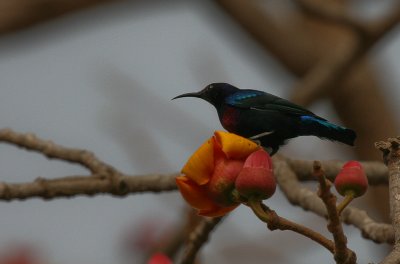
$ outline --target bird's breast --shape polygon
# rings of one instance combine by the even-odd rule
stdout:
[[[239,116],[239,110],[238,110],[233,107],[232,107],[226,106],[228,107],[224,107],[219,116],[220,116],[220,120],[223,127],[230,132],[234,132],[236,131],[238,122],[240,117]]]

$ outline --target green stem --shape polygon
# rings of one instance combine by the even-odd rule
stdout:
[[[257,200],[250,199],[249,201],[248,199],[248,204],[249,206],[253,211],[259,219],[266,223],[269,223],[271,220],[268,214],[268,213],[265,212],[261,205],[261,201]]]
[[[346,193],[344,198],[337,206],[337,210],[339,216],[341,213],[345,208],[355,197],[355,196],[353,191],[350,191]]]

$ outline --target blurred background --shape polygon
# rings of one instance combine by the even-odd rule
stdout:
[[[194,92],[213,82],[227,82],[242,88],[263,90],[305,105],[320,116],[355,129],[359,135],[356,148],[311,137],[296,138],[280,150],[282,154],[298,159],[359,159],[364,160],[381,159],[373,145],[375,141],[398,135],[400,84],[400,31],[395,27],[368,50],[368,56],[346,68],[328,83],[330,87],[311,99],[299,97],[305,78],[312,69],[323,69],[325,61],[338,57],[354,39],[354,31],[309,14],[290,1],[255,1],[139,0],[133,1],[79,0],[75,1],[21,0],[2,0],[0,5],[0,127],[9,127],[19,132],[34,132],[40,137],[66,146],[91,150],[100,158],[128,174],[171,173],[178,172],[193,151],[216,130],[221,129],[215,110],[207,103],[194,99],[171,101],[172,97],[187,92]],[[142,263],[151,249],[174,236],[186,216],[184,203],[177,192],[168,193],[131,195],[124,198],[101,196],[46,201],[35,199],[0,203],[0,264],[39,264],[48,263],[71,264]],[[270,231],[244,206],[233,212],[217,229],[201,252],[200,263],[320,263],[333,260],[328,252],[313,242],[290,232]],[[0,182],[29,182],[38,177],[53,178],[87,173],[82,168],[64,162],[50,161],[40,155],[0,144]],[[337,8],[366,23],[382,20],[390,13],[397,1],[376,1],[350,0],[337,2]],[[325,220],[289,204],[279,191],[267,204],[281,215],[327,234]],[[389,248],[363,239],[359,230],[345,226],[350,248],[356,252],[360,263],[379,262]],[[385,188],[371,188],[368,196],[355,203],[379,221],[388,220]]]

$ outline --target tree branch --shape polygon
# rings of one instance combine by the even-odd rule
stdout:
[[[388,167],[389,173],[389,191],[390,213],[392,224],[394,231],[394,239],[395,243],[391,253],[380,263],[385,264],[394,263],[398,263],[400,258],[400,137],[395,138],[390,138],[386,141],[382,141],[375,144],[377,148],[383,152],[383,158]]]
[[[100,171],[87,176],[71,176],[54,179],[39,178],[33,182],[25,183],[8,183],[0,182],[0,200],[6,201],[21,200],[37,197],[45,199],[50,199],[80,195],[86,195],[90,196],[102,194],[110,194],[116,196],[123,196],[134,193],[171,191],[177,189],[175,178],[178,174],[169,174],[127,175],[121,173],[92,154],[88,155],[88,151],[63,147],[36,137],[31,134],[24,134],[2,129],[0,133],[0,141],[43,154],[51,158],[55,158],[69,162],[79,164],[93,171]],[[327,215],[324,205],[315,193],[301,186],[294,171],[295,169],[301,179],[309,180],[312,166],[310,161],[293,160],[277,155],[274,159],[275,172],[279,185],[290,202],[324,217]],[[370,218],[364,211],[349,207],[342,212],[343,221],[360,229],[365,237],[381,243],[392,243],[394,235],[390,225],[377,223]],[[381,183],[387,172],[381,164],[364,162],[365,169],[370,179],[377,179],[376,183]],[[327,168],[327,175],[334,176],[344,162],[326,161],[321,163]]]
[[[371,219],[365,211],[354,207],[348,206],[342,211],[341,216],[342,220],[347,224],[352,225],[356,227],[361,230],[362,236],[367,239],[369,239],[377,243],[383,243],[394,244],[394,230],[392,225],[384,223],[378,223]]]
[[[0,142],[11,144],[28,150],[40,153],[51,159],[57,159],[81,165],[91,171],[91,176],[72,176],[55,179],[49,179],[39,178],[30,183],[8,183],[0,182],[0,200],[8,201],[17,199],[21,200],[29,198],[38,197],[46,199],[50,199],[62,197],[70,197],[78,195],[89,195],[89,196],[106,193],[118,196],[124,196],[131,193],[146,192],[155,192],[176,190],[175,178],[179,174],[163,175],[157,174],[130,176],[125,175],[106,163],[97,158],[94,154],[86,150],[69,148],[41,139],[30,133],[24,134],[15,132],[10,129],[0,129]]]
[[[299,6],[302,11],[310,15],[318,18],[326,22],[332,23],[335,25],[340,25],[350,29],[356,32],[360,35],[367,35],[368,31],[365,25],[357,19],[356,19],[344,10],[341,5],[333,1],[328,2],[324,1],[323,3],[318,4],[313,0],[294,0],[295,4]]]
[[[249,201],[248,205],[253,211],[260,220],[266,223],[268,228],[272,231],[278,229],[282,231],[288,230],[292,231],[309,238],[323,246],[333,254],[335,250],[335,247],[333,242],[325,237],[321,234],[309,228],[299,224],[291,221],[276,214],[277,213],[266,206],[259,201]]]
[[[369,161],[367,162],[361,162],[362,166],[366,173],[370,185],[386,185],[388,182],[388,168],[381,162]],[[307,160],[295,160],[286,158],[286,160],[291,169],[295,172],[297,176],[300,181],[314,181],[316,180],[313,174],[312,165],[313,167],[313,161]],[[334,180],[334,179],[341,169],[345,162],[341,161],[333,160],[327,161],[321,161],[321,165],[324,169],[326,177],[330,180]]]
[[[301,185],[295,173],[282,157],[278,156],[273,157],[274,167],[274,172],[280,188],[290,203],[302,207],[305,211],[310,211],[322,217],[327,217],[327,212],[323,202],[319,198],[316,193]],[[359,209],[347,207],[342,213],[341,220],[348,224],[352,225],[361,230],[363,236],[378,243],[392,243],[394,235],[393,230],[390,225],[377,223],[368,216],[367,213]]]
[[[292,97],[293,102],[306,106],[313,102],[324,95],[328,94],[337,82],[345,77],[351,67],[358,63],[360,58],[365,55],[374,44],[399,23],[400,19],[400,5],[396,6],[393,10],[391,14],[381,20],[369,25],[363,25],[354,19],[350,19],[346,14],[341,14],[335,10],[331,10],[327,8],[319,5],[311,5],[309,1],[297,1],[302,7],[310,12],[314,15],[318,14],[318,17],[323,17],[328,20],[344,23],[348,26],[353,25],[349,28],[353,30],[353,37],[349,38],[346,44],[340,46],[322,59],[310,69],[304,78],[297,84]]]
[[[336,196],[332,194],[330,190],[331,186],[331,182],[328,180],[326,178],[320,162],[315,161],[313,166],[314,174],[319,182],[319,186],[318,195],[323,202],[326,208],[328,219],[328,229],[333,236],[335,245],[334,256],[336,263],[340,264],[344,263],[351,264],[356,264],[356,256],[354,252],[347,248],[347,239],[343,231],[342,225],[339,218],[339,214],[337,210],[336,201]]]
[[[178,174],[165,175],[159,174],[140,175],[132,176],[119,174],[112,177],[96,175],[89,176],[72,176],[55,179],[51,179],[37,178],[34,182],[28,183],[8,183],[0,182],[0,200],[8,201],[15,200],[24,200],[30,198],[39,197],[47,200],[57,198],[71,197],[79,195],[85,195],[90,196],[104,194],[110,194],[116,196],[124,196],[131,194],[145,192],[159,192],[176,190],[175,178]]]
[[[189,236],[189,240],[187,245],[185,249],[184,255],[178,263],[183,264],[192,264],[197,254],[200,249],[208,240],[211,233],[215,228],[221,221],[224,217],[217,217],[215,218],[203,218],[198,224],[193,231]]]
[[[344,71],[337,67],[320,65],[324,62],[332,64],[331,60],[342,60],[344,55],[353,53],[352,49],[342,48],[348,46],[358,46],[359,44],[352,30],[334,23],[320,23],[320,20],[308,15],[299,15],[299,10],[289,8],[267,11],[258,0],[216,0],[220,5],[248,32],[258,41],[292,73],[301,79],[314,69],[314,73],[320,71],[325,77],[312,77],[308,76],[305,82],[318,83],[327,83],[336,89],[330,89],[330,94],[324,87],[322,92],[317,91],[320,95],[329,94],[334,107],[344,124],[358,132],[357,145],[354,149],[359,157],[368,160],[377,159],[376,154],[371,147],[371,143],[387,136],[397,133],[396,121],[383,95],[373,69],[367,59],[362,59]],[[384,19],[367,27],[376,28],[375,32],[385,34],[388,30],[396,25],[398,17],[396,13],[400,8],[391,13],[391,18]],[[342,6],[337,9],[334,16],[348,16],[348,14],[338,13],[348,8],[345,3],[349,1],[338,1]],[[328,76],[326,72],[342,71],[343,79]],[[359,118],[370,109],[376,110],[369,113],[369,122]],[[326,1],[313,0],[323,8],[328,9]],[[332,56],[332,47],[340,47],[341,53],[337,52]],[[298,101],[313,102],[309,97]],[[380,38],[374,33],[368,33],[375,38]],[[377,199],[371,198],[372,203]],[[327,77],[331,81],[324,81]],[[309,2],[311,0],[298,0]],[[327,58],[333,56],[339,58]],[[318,99],[311,93],[314,99]],[[381,202],[378,208],[382,208]]]
[[[89,170],[94,174],[101,173],[119,173],[116,169],[109,165],[101,161],[92,153],[86,150],[76,149],[69,148],[54,144],[52,141],[48,141],[38,138],[32,133],[28,133],[24,134],[15,132],[10,129],[0,129],[0,142],[8,143],[28,150],[38,152],[44,155],[50,159],[57,159],[81,165]]]

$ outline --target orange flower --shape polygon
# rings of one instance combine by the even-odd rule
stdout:
[[[183,175],[176,178],[176,182],[183,197],[192,207],[198,210],[199,215],[212,217],[221,216],[229,212],[238,206],[238,202],[233,199],[232,193],[235,189],[235,182],[236,178],[243,167],[244,162],[248,156],[259,148],[257,144],[247,139],[231,133],[220,131],[216,131],[213,136],[202,145],[190,158],[182,170]]]

